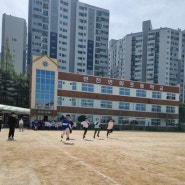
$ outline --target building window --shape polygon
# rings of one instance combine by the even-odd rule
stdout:
[[[77,102],[76,104],[77,100],[76,98],[72,98],[71,100],[72,104],[72,106],[75,106],[73,107],[77,106]]]
[[[82,91],[85,92],[94,92],[94,85],[92,84],[87,84],[83,83],[82,86]]]
[[[124,125],[128,125],[130,122],[129,117],[119,117],[118,119],[118,123]]]
[[[145,124],[145,119],[143,118],[138,118],[134,119],[137,120],[136,123],[141,126],[144,126]]]
[[[37,69],[36,72],[36,84],[35,101],[35,108],[38,109],[54,109],[54,100],[55,82],[55,72],[53,71],[49,71]]]
[[[166,109],[166,113],[175,113],[175,107],[167,106]]]
[[[175,120],[173,119],[168,119],[166,124],[168,125],[166,126],[175,126]]]
[[[62,89],[62,81],[59,80],[58,83],[58,89]]]
[[[103,108],[107,108],[112,109],[112,102],[110,101],[102,100],[100,103],[100,107]]]
[[[81,99],[81,107],[92,108],[94,107],[94,100],[88,99]]]
[[[110,94],[112,94],[112,87],[110,86],[101,86],[101,93]]]
[[[100,120],[101,123],[108,123],[111,117],[109,116],[102,116]]]
[[[130,108],[130,103],[124,102],[119,102],[119,109],[124,110],[129,110]]]
[[[77,90],[77,83],[76,82],[72,82],[72,90]]]
[[[175,94],[173,93],[167,93],[167,95],[166,99],[175,100],[176,98]]]
[[[138,111],[140,111],[145,112],[146,110],[146,105],[144,104],[136,104],[135,110]]]
[[[152,92],[152,98],[161,99],[161,92]]]
[[[146,97],[146,91],[144,90],[136,90],[136,97]]]
[[[153,126],[157,126],[161,125],[161,123],[160,119],[151,119],[151,125]]]
[[[152,105],[152,110],[150,111],[155,112],[161,112],[161,106],[157,105]]]
[[[128,96],[130,96],[130,89],[128,88],[119,88],[119,95]]]
[[[58,96],[57,103],[58,106],[62,106],[62,97],[60,96]]]

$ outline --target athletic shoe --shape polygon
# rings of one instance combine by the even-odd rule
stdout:
[[[69,141],[69,138],[67,138],[65,139]]]
[[[85,137],[85,135],[83,135],[83,140]]]

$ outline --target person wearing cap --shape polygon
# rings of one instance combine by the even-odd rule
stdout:
[[[13,111],[10,116],[8,121],[9,129],[8,140],[14,140],[14,136],[15,128],[17,120],[17,118],[15,117],[17,117],[15,113]]]
[[[66,118],[62,120],[62,125],[61,130],[64,132],[61,134],[61,138],[63,138],[66,133],[67,138],[65,139],[68,140],[69,140],[69,132],[70,134],[71,124],[70,125],[71,118],[69,114],[65,116],[67,117]]]

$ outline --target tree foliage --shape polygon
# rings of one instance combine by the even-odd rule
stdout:
[[[27,76],[23,74],[18,74],[15,72],[9,47],[8,40],[7,38],[6,41],[4,49],[2,54],[2,58],[0,68],[0,104],[2,104],[16,106],[28,108],[29,106],[29,83],[30,79],[29,76]]]
[[[85,120],[86,116],[85,115],[81,115],[78,117],[78,121],[81,122]]]
[[[179,122],[181,123],[185,123],[185,105],[181,104],[179,107]]]

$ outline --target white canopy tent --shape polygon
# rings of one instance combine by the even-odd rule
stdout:
[[[4,113],[8,113],[15,112],[16,114],[20,114],[29,115],[30,113],[30,109],[17,107],[13,106],[6,105],[0,104],[0,112]]]

